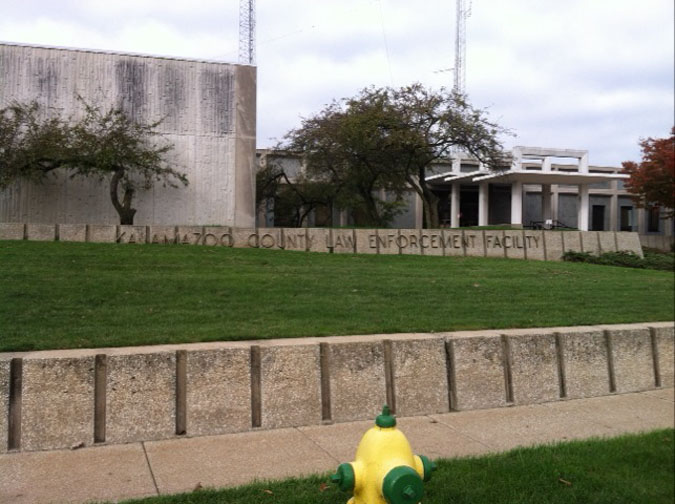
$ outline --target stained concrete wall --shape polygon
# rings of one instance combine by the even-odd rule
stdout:
[[[675,240],[673,236],[657,235],[639,235],[640,242],[642,247],[654,248],[662,251],[669,252],[675,250]]]
[[[140,243],[183,244],[252,248],[300,250],[313,252],[487,257],[558,261],[566,251],[582,251],[595,254],[620,250],[632,252],[642,257],[643,253],[637,233],[621,232],[604,232],[505,230],[379,229],[277,228],[237,228],[222,226],[147,226],[83,225],[38,225],[11,223],[0,223],[0,240],[45,240],[78,241],[136,244]]]
[[[138,192],[135,202],[137,224],[215,224],[245,227],[254,225],[255,181],[256,67],[219,63],[88,51],[0,44],[0,108],[14,101],[24,102],[37,101],[50,113],[68,117],[81,115],[82,108],[77,99],[78,94],[88,103],[107,109],[111,106],[120,107],[134,118],[146,122],[162,121],[158,130],[174,147],[168,158],[172,167],[187,174],[190,186],[175,189],[158,184],[151,190]],[[110,201],[106,181],[69,179],[59,173],[42,183],[16,183],[0,194],[0,222],[113,224],[120,221]]]
[[[109,444],[178,437],[371,419],[387,402],[398,415],[420,415],[599,396],[673,386],[674,322],[623,325],[474,331],[427,334],[399,334],[191,344],[92,350],[71,350],[0,354],[0,452],[56,449],[95,444]]]

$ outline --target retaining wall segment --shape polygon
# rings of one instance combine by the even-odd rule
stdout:
[[[443,333],[354,336],[239,342],[223,342],[147,347],[0,354],[0,451],[43,450],[102,443],[121,443],[262,429],[372,419],[386,401],[401,416],[443,413],[448,411],[499,407],[673,387],[673,353],[675,334],[673,322],[643,324]]]
[[[442,231],[443,241],[444,256],[466,256],[466,245],[469,239],[465,240],[464,233],[462,230],[446,230]],[[480,248],[480,256],[482,257],[484,249]],[[482,246],[482,238],[481,240],[481,248]]]
[[[600,249],[600,252],[604,253],[609,252],[616,252],[617,250],[616,235],[612,233],[598,232],[598,236]]]
[[[364,411],[376,411],[386,402],[387,398],[384,353],[384,347],[381,339],[374,340],[367,338],[360,341],[356,338],[353,342],[348,339],[329,343],[330,351],[330,376],[331,420],[337,422],[360,420],[364,418]]]
[[[649,328],[647,327],[615,326],[606,330],[614,371],[614,383],[616,392],[634,392],[649,389],[655,387],[653,351]]]
[[[600,252],[600,244],[598,235],[598,231],[587,231],[585,232],[580,232],[581,238],[582,248],[584,252],[590,253],[597,256]]]
[[[8,448],[8,430],[10,383],[10,358],[4,359],[0,358],[0,453],[6,452]]]
[[[260,397],[252,399],[260,401],[260,425],[256,425],[267,429],[320,424],[322,420],[320,361],[320,348],[318,344],[285,345],[281,343],[276,345],[265,345],[260,347]]]
[[[563,245],[563,232],[553,231],[548,232],[543,232],[543,240],[546,260],[551,261],[561,261],[565,251]]]
[[[443,234],[441,230],[428,230],[422,229],[420,235],[420,242],[423,255],[444,256],[444,247]]]
[[[558,372],[555,336],[552,331],[541,330],[520,333],[503,334],[504,344],[510,369],[510,373],[513,403],[519,405],[553,401],[559,398],[560,385]]]
[[[371,236],[369,230],[359,229],[355,229],[356,243],[356,253],[363,254],[369,254],[378,253],[377,236]]]
[[[326,253],[330,251],[328,247],[328,243],[330,238],[330,230],[326,228],[307,228],[308,251],[313,252],[321,252]]]
[[[395,413],[402,416],[414,416],[428,414],[432,411],[445,412],[449,411],[449,402],[446,359],[444,344],[444,340],[436,338],[420,338],[414,339],[390,340],[391,349],[392,387],[395,400]]]
[[[518,259],[525,259],[529,257],[527,255],[528,243],[525,238],[525,235],[523,231],[516,231],[506,230],[504,233],[504,245],[506,257]]]
[[[504,231],[500,230],[488,230],[483,232],[485,247],[485,257],[505,257],[506,252],[504,246]]]
[[[285,250],[308,251],[308,234],[306,228],[283,228],[284,246]]]
[[[642,247],[640,241],[639,234],[632,232],[616,232],[617,250],[620,251],[624,251],[633,252],[643,258],[643,254]]]
[[[606,335],[601,329],[587,328],[571,329],[563,333],[557,333],[558,342],[565,388],[563,394],[568,399],[585,398],[606,395],[610,393],[608,358],[606,343]]]
[[[186,432],[190,436],[213,435],[250,430],[251,425],[251,394],[250,349],[248,345],[221,347],[214,345],[204,345],[202,349],[188,350],[186,357]]]
[[[656,326],[651,326],[652,336],[655,340],[655,349],[657,353],[657,367],[656,371],[659,377],[657,385],[665,387],[675,387],[675,325],[671,324],[670,325]]]
[[[66,446],[92,445],[94,432],[89,425],[93,417],[94,391],[94,355],[82,355],[77,357],[55,358],[28,357],[23,359],[23,376],[21,434],[22,449],[27,451],[60,448]]]
[[[106,418],[106,443],[121,443],[170,438],[176,434],[176,360],[175,352],[163,351],[139,353],[128,350],[123,353],[110,355],[107,359]]]
[[[582,252],[581,234],[577,231],[566,231],[561,233],[563,241],[563,246],[564,252]]]
[[[80,241],[128,244],[148,243],[278,249],[331,253],[346,253],[400,255],[465,256],[559,261],[566,251],[584,251],[596,254],[615,250],[631,252],[643,257],[639,236],[635,233],[621,232],[602,232],[507,230],[438,229],[434,230],[404,229],[263,228],[238,228],[223,226],[127,226],[105,225],[52,225],[9,223],[0,223],[0,240],[39,240]]]
[[[87,239],[87,226],[83,224],[59,224],[58,229],[59,241],[70,242],[85,242]]]
[[[56,238],[56,225],[52,224],[26,224],[26,239],[33,241],[54,241]]]
[[[399,255],[400,249],[398,242],[399,238],[399,230],[393,229],[390,230],[386,229],[381,229],[376,231],[375,239],[376,241],[376,246],[375,251],[380,254],[387,255]],[[363,229],[361,231],[361,236],[367,236]]]
[[[473,333],[455,333],[446,341],[448,358],[450,392],[452,400],[451,409],[456,410],[469,410],[502,407],[508,405],[507,393],[506,372],[504,364],[505,357],[503,352],[502,339],[498,333],[490,331],[482,332],[478,331]]]
[[[22,223],[0,223],[0,240],[23,240],[24,238],[25,225]]]

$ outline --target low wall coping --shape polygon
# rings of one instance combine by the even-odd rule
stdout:
[[[379,342],[383,340],[402,341],[448,339],[459,339],[508,335],[525,335],[548,334],[559,332],[583,332],[591,330],[623,330],[673,327],[675,321],[645,322],[625,324],[610,324],[529,328],[488,329],[483,330],[418,333],[382,333],[366,335],[342,335],[318,337],[308,337],[255,340],[222,341],[118,347],[108,347],[85,349],[61,349],[19,352],[0,352],[0,359],[7,360],[14,358],[67,358],[90,357],[102,354],[113,356],[159,353],[163,352],[211,350],[238,348],[288,346],[299,346],[324,343],[338,344],[345,343]]]

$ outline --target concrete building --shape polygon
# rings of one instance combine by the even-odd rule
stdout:
[[[172,166],[187,175],[190,185],[175,189],[158,185],[148,191],[141,191],[135,196],[136,224],[254,226],[255,217],[256,67],[215,62],[73,49],[41,47],[2,43],[0,47],[0,108],[12,103],[37,101],[51,114],[70,117],[82,110],[76,96],[105,110],[112,106],[120,107],[134,118],[147,122],[162,120],[159,130],[174,147],[170,159]],[[0,222],[116,224],[119,219],[110,201],[107,184],[98,180],[67,179],[64,175],[55,173],[41,184],[20,182],[0,193]]]
[[[503,172],[490,172],[471,156],[458,153],[445,162],[437,163],[426,180],[439,198],[439,214],[442,227],[459,227],[509,224],[515,227],[542,228],[575,228],[580,230],[609,231],[634,231],[646,236],[673,236],[673,219],[661,219],[660,209],[638,209],[624,186],[627,175],[620,173],[621,168],[589,165],[589,154],[586,150],[550,149],[535,147],[516,147],[511,151],[512,166]],[[392,223],[392,228],[421,228],[423,224],[422,201],[415,192],[410,191],[405,211],[397,216]],[[273,162],[282,167],[291,179],[302,170],[302,160],[288,153],[266,150],[258,150],[259,167]],[[353,223],[347,211],[335,212],[329,222],[317,215],[308,215],[304,225],[348,225]],[[258,225],[273,226],[284,215],[275,214],[274,202],[268,200],[258,213]]]

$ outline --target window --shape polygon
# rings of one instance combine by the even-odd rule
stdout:
[[[623,204],[620,208],[620,231],[633,231],[633,206],[623,206]]]
[[[648,232],[659,232],[660,211],[659,207],[647,207],[648,217]]]

